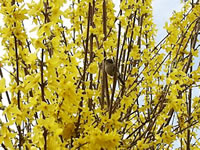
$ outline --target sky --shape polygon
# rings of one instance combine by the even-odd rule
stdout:
[[[179,11],[181,10],[182,4],[181,5],[180,0],[153,0],[152,7],[153,5],[153,16],[154,22],[157,26],[158,32],[156,40],[157,41],[161,40],[166,34],[165,30],[163,29],[163,25],[164,26],[166,21],[169,21],[170,16],[172,16],[172,13],[174,10]]]
[[[166,21],[169,21],[170,15],[171,17],[174,10],[177,11],[181,10],[182,5],[183,6],[180,2],[182,0],[152,0],[153,12],[153,16],[154,22],[157,26],[158,31],[157,34],[158,34],[156,40],[158,43],[166,34],[165,30],[163,29],[163,25],[164,27]],[[118,10],[119,8],[119,6],[120,0],[113,0],[113,1],[115,4],[115,9]],[[116,12],[118,12],[117,10]]]
[[[163,25],[164,26],[166,21],[169,21],[170,16],[171,16],[173,11],[180,11],[183,5],[183,4],[180,3],[180,0],[153,0],[152,7],[153,5],[153,18],[154,22],[157,26],[158,31],[157,33],[156,42],[158,42],[165,37],[166,33],[165,29],[163,29]],[[173,149],[178,148],[180,143],[175,141]],[[198,135],[200,135],[199,130],[197,132]],[[197,60],[199,58],[198,56]],[[195,94],[197,94],[196,92]]]

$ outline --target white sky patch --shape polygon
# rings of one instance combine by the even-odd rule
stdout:
[[[179,12],[183,6],[184,3],[182,3],[181,5],[180,0],[153,0],[152,7],[153,5],[153,18],[154,22],[156,25],[158,30],[157,33],[156,41],[157,43],[164,38],[167,34],[166,30],[164,29],[163,28],[165,24],[165,22],[168,22],[169,24],[169,19],[172,15],[173,11]],[[179,148],[180,146],[180,142],[178,140],[173,143],[173,149]],[[198,91],[198,88],[194,88],[193,91],[193,96],[197,95]],[[199,137],[200,133],[199,130],[195,132],[198,134]],[[199,58],[195,58],[194,62],[199,62],[196,59],[200,58],[198,57]],[[195,64],[195,70],[196,68],[198,64]],[[194,143],[194,139],[192,139],[192,143]]]
[[[180,0],[153,0],[152,4],[153,8],[153,18],[154,22],[157,26],[158,31],[157,34],[156,40],[158,43],[161,39],[165,38],[164,37],[167,33],[163,27],[165,24],[165,22],[169,22],[169,18],[171,17],[174,10],[177,12],[180,11],[183,5],[180,2]]]

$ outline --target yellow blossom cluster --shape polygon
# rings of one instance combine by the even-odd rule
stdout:
[[[167,34],[160,42],[156,43],[155,38],[157,30],[153,21],[152,6],[152,0],[121,0],[117,10],[115,1],[109,0],[40,0],[36,1],[16,0],[0,0],[0,10],[3,24],[0,28],[1,50],[4,54],[0,58],[0,115],[0,149],[53,150],[57,149],[61,150],[70,149],[90,150],[157,149],[173,149],[174,144],[179,142],[179,149],[196,149],[200,148],[199,137],[200,113],[200,101],[199,96],[200,84],[199,47],[200,19],[200,4],[191,0],[184,3],[183,9],[179,12],[174,12],[169,23],[164,24]],[[114,65],[114,76],[109,76],[105,70],[105,61],[112,58]]]

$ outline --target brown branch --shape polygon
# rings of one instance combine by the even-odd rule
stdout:
[[[17,39],[15,35],[14,36],[15,48],[16,62],[16,78],[17,86],[19,86],[19,61],[18,54]],[[22,126],[18,125],[17,126],[19,137],[19,150],[21,150],[22,142],[22,137],[23,139],[21,131],[21,127]],[[17,95],[17,99],[18,109],[20,110],[21,109],[20,102],[20,90],[18,90]],[[14,23],[14,26],[16,26],[16,23]]]
[[[107,103],[111,105],[109,94],[108,85],[107,73],[106,75],[105,70],[104,62],[103,61],[102,75],[103,73],[102,77],[103,81],[102,79],[102,88],[101,101],[102,110],[104,107],[104,97],[105,93],[104,90],[106,91],[106,95]],[[104,42],[107,38],[107,9],[106,11],[107,7],[106,2],[105,0],[103,2],[102,10],[103,8],[102,20],[103,18],[103,29],[104,39],[103,38]],[[104,49],[103,53],[105,59],[106,57],[106,51]],[[103,44],[102,45],[103,47]]]
[[[132,49],[133,36],[134,32],[132,31],[134,31],[135,23],[137,12],[137,11],[136,9],[134,16],[134,18],[131,30],[131,35],[128,47],[127,57],[126,60],[126,64],[125,62],[126,66],[125,64],[124,77],[123,75],[124,78],[124,82],[125,80],[127,69],[127,61],[128,63],[130,53]],[[140,33],[140,35],[142,31],[142,27],[141,29]],[[140,25],[142,26],[142,24]]]
[[[88,14],[87,30],[86,43],[85,55],[84,59],[84,63],[83,76],[83,83],[82,87],[83,85],[82,89],[85,90],[85,85],[84,84],[86,83],[84,83],[86,80],[85,76],[86,78],[86,71],[88,59],[87,58],[88,51],[89,39],[89,34],[90,20],[91,20],[90,17],[91,7],[91,3],[89,3]]]
[[[106,1],[104,0],[103,3],[103,30],[104,36],[104,40],[107,40],[105,39],[107,35],[107,15],[106,8],[107,10],[106,5]],[[104,58],[106,56],[104,51]]]
[[[41,85],[40,83],[41,89],[41,97],[43,102],[46,102],[45,98],[45,94],[44,89],[46,85],[46,84],[44,80],[44,49],[42,48],[40,67],[41,81]],[[44,23],[46,23],[50,21],[49,16],[49,11],[48,13],[49,6],[49,2],[50,1],[46,0],[46,2],[43,2],[44,7],[45,11],[44,13],[43,11],[44,19]],[[44,150],[47,150],[47,139],[48,131],[43,125],[43,131],[44,129],[43,133],[44,143]],[[43,112],[42,113],[43,119],[45,119],[46,118]],[[44,39],[43,42],[45,44],[44,42],[46,41]]]
[[[87,63],[88,62],[87,57],[88,52],[89,38],[89,30],[91,18],[90,14],[91,10],[91,3],[89,3],[88,10],[87,30],[86,43],[85,55],[84,59],[84,63],[83,76],[82,80],[83,80],[82,86],[82,90],[85,90],[86,86],[85,88],[86,75]],[[81,100],[79,104],[80,108],[79,107],[78,117],[77,124],[76,122],[75,126],[76,124],[75,133],[78,138],[79,136],[78,130],[80,125],[81,115],[82,110],[81,108],[83,105],[83,97],[81,97]]]
[[[4,150],[8,150],[4,144],[2,142],[1,146],[2,146]]]
[[[93,39],[94,37],[93,32],[90,37],[90,65],[92,63],[94,58],[93,45]],[[93,6],[90,10],[90,16],[91,14],[90,19],[90,24],[92,25],[93,22],[94,8],[95,1],[93,0]],[[93,81],[93,74],[90,73],[90,77],[89,75],[90,79],[90,83],[89,87],[92,91],[93,87],[92,89]],[[88,102],[89,111],[90,110],[92,110],[92,98],[90,98]]]

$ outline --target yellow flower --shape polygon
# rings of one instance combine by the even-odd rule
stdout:
[[[88,69],[88,72],[92,74],[94,74],[98,72],[98,68],[97,64],[93,62],[94,63],[91,63]]]
[[[74,135],[75,127],[74,123],[66,123],[64,126],[63,132],[62,135],[64,139],[64,140],[68,140],[70,138]]]
[[[2,93],[6,91],[5,84],[6,86],[6,82],[5,78],[2,78],[0,81],[0,93]]]
[[[34,64],[37,58],[37,57],[36,53],[30,53],[28,56],[28,58],[26,62],[28,64]]]
[[[12,141],[11,143],[11,139],[15,137],[16,135],[16,133],[10,133],[10,132],[4,124],[2,127],[1,125],[0,136],[0,143],[4,142],[5,146],[10,149],[14,149],[13,146]]]
[[[25,14],[27,14],[28,11],[22,7],[24,7],[24,5],[21,6],[21,7],[17,9],[13,12],[13,16],[16,21],[21,21],[25,19],[29,19],[28,18]]]
[[[119,144],[120,137],[118,133],[115,132],[117,131],[112,131],[109,133],[102,132],[102,131],[96,128],[92,130],[91,129],[89,140],[89,146],[90,148],[99,149],[103,148],[107,149],[112,150],[116,149]]]
[[[52,23],[51,22],[44,24],[38,31],[38,35],[39,37],[43,35],[45,32],[45,35],[50,36],[51,34],[51,28],[50,30]]]
[[[44,39],[42,38],[38,38],[40,39],[33,39],[33,42],[36,49],[41,49],[39,48],[45,49],[46,48],[45,45],[44,45],[42,40]]]

